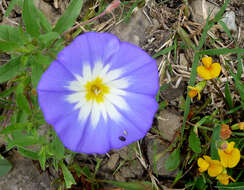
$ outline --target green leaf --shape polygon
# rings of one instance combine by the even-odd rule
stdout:
[[[53,31],[58,32],[60,34],[61,34],[67,30],[69,28],[75,23],[77,17],[79,16],[81,8],[82,8],[83,0],[72,0],[69,6],[62,16],[59,19]]]
[[[17,86],[16,93],[16,101],[19,108],[20,109],[24,111],[29,114],[31,114],[31,110],[29,106],[29,103],[27,99],[24,94],[24,85],[25,84],[21,83]]]
[[[0,176],[4,176],[7,175],[10,170],[11,170],[12,166],[8,160],[0,158]]]
[[[233,49],[225,48],[221,48],[219,49],[213,49],[203,50],[199,51],[199,54],[206,55],[215,55],[228,54],[232,53],[233,54],[239,54],[244,53],[244,49],[240,48],[231,48]]]
[[[172,45],[168,47],[161,50],[157,53],[152,56],[154,58],[156,58],[162,55],[166,54],[174,49],[174,45]]]
[[[13,146],[11,147],[18,146],[31,146],[29,145],[39,144],[39,138],[35,137],[30,135],[31,136],[22,135],[24,136],[19,136],[19,137],[12,140],[13,141],[8,142],[8,146]]]
[[[31,69],[32,67],[31,79],[33,87],[36,88],[41,77],[44,71],[42,64],[38,61],[40,60],[39,57],[42,56],[38,54],[37,56],[31,58]]]
[[[230,31],[225,23],[221,20],[217,22],[222,26],[224,30],[227,34],[230,39],[232,40],[233,39]]]
[[[40,151],[39,154],[39,160],[41,168],[44,172],[45,169],[46,157],[46,148],[47,147],[43,146]]]
[[[196,153],[201,153],[202,149],[201,148],[201,143],[199,138],[193,130],[191,130],[190,135],[188,140],[190,148]]]
[[[225,94],[225,98],[229,108],[230,109],[234,108],[233,107],[233,103],[231,95],[231,90],[230,92],[228,81],[226,81],[225,86],[225,92],[224,90]]]
[[[63,159],[64,157],[64,153],[65,149],[64,146],[58,137],[55,132],[53,132],[54,138],[51,144],[49,144],[48,149],[50,154],[54,155],[55,157],[55,158],[59,159]]]
[[[217,160],[219,159],[218,150],[217,152],[218,145],[220,138],[220,133],[221,127],[220,125],[216,125],[213,130],[213,132],[211,140],[211,145],[210,149],[211,157],[212,159]]]
[[[52,26],[51,25],[45,16],[41,11],[37,9],[37,12],[40,20],[40,24],[42,28],[44,31],[45,32],[51,32],[52,30]]]
[[[243,190],[244,188],[244,182],[234,182],[236,183],[232,183],[227,185],[219,185],[217,186],[219,190]]]
[[[32,124],[33,123],[28,122],[26,123],[18,123],[12,124],[8,126],[1,131],[2,134],[10,134],[17,131],[21,131],[26,129],[30,127]]]
[[[165,166],[166,170],[171,171],[172,171],[178,168],[178,167],[180,163],[180,151],[179,149],[175,149],[169,156],[166,161],[165,164]]]
[[[23,11],[22,15],[24,23],[26,27],[27,32],[32,36],[34,37],[38,37],[40,34],[40,24],[39,15],[37,9],[34,4],[33,0],[24,0]]]
[[[153,190],[154,188],[153,189],[153,184],[149,182],[145,181],[131,182],[119,182],[115,181],[103,180],[107,183],[114,185],[118,187],[120,187],[126,190]]]
[[[30,149],[29,149],[22,147],[19,146],[18,149],[19,152],[25,157],[35,160],[39,160],[39,158],[38,153]]]
[[[13,78],[19,74],[25,69],[23,68],[25,67],[21,66],[21,57],[16,57],[18,58],[15,58],[11,60],[7,63],[5,64],[0,66],[0,83],[6,82],[7,81]]]
[[[0,51],[6,52],[11,51],[13,51],[17,49],[22,47],[24,44],[24,39],[26,38],[22,38],[22,35],[20,29],[18,28],[5,25],[0,25]]]
[[[74,179],[73,176],[69,170],[68,169],[63,162],[64,161],[60,161],[60,166],[62,170],[64,176],[65,184],[66,188],[70,188],[73,184],[77,184],[76,183]]]
[[[50,32],[39,36],[39,39],[42,44],[43,44],[47,47],[49,47],[53,42],[55,40],[59,38],[59,34],[56,32]]]

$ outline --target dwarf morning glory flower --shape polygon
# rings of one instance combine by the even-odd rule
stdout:
[[[75,152],[86,153],[105,153],[112,149],[118,149],[142,138],[151,127],[152,121],[158,105],[155,100],[155,96],[158,90],[158,77],[157,66],[154,60],[144,51],[136,46],[126,42],[121,42],[116,36],[106,33],[89,32],[79,36],[68,46],[63,49],[58,55],[56,60],[52,62],[50,66],[42,76],[37,88],[39,103],[47,122],[52,125],[63,143],[67,148]]]

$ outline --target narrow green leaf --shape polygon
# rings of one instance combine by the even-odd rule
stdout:
[[[201,148],[201,143],[199,138],[193,130],[191,130],[190,135],[188,140],[190,148],[196,153],[201,153],[202,149]]]
[[[105,180],[103,181],[109,184],[111,184],[124,189],[127,190],[153,190],[154,188],[153,189],[153,184],[149,182],[145,181],[131,182],[123,182],[113,181]]]
[[[152,56],[154,58],[156,58],[162,55],[166,54],[174,49],[174,45],[170,46],[166,48],[163,49],[157,53]]]
[[[59,34],[56,32],[50,32],[39,36],[39,38],[38,38],[42,44],[43,44],[47,47],[49,47],[50,43],[51,45],[53,41],[59,38]]]
[[[37,12],[40,20],[40,24],[44,32],[51,32],[52,30],[52,26],[49,22],[45,16],[41,11],[37,9]]]
[[[180,151],[179,149],[175,149],[170,155],[167,159],[165,163],[165,166],[166,170],[171,171],[172,171],[176,169],[177,169],[180,163]]]
[[[19,137],[12,140],[8,142],[8,149],[10,149],[15,146],[20,146],[22,147],[29,146],[37,144],[39,144],[39,139],[37,137],[31,136],[30,136],[23,135]]]
[[[190,109],[190,104],[191,100],[189,96],[187,96],[186,101],[184,105],[185,107],[184,111],[184,115],[183,122],[181,130],[181,136],[180,145],[182,145],[184,138],[184,134],[185,126],[187,119]],[[189,86],[194,86],[195,80],[196,80],[197,72],[197,68],[199,60],[199,54],[197,53],[195,53],[194,59],[192,67],[192,69],[190,77]]]
[[[69,28],[75,23],[77,17],[79,16],[81,8],[82,8],[83,0],[72,0],[69,6],[62,16],[59,19],[53,31],[58,32],[60,34],[61,34],[67,30]]]
[[[225,98],[229,108],[230,109],[234,108],[233,107],[233,103],[231,95],[231,92],[229,86],[228,81],[226,81],[225,86]]]
[[[0,176],[4,176],[7,175],[10,170],[11,170],[12,166],[10,162],[8,160],[0,158]]]
[[[1,92],[0,93],[0,97],[3,98],[7,97],[15,91],[16,87],[17,86],[13,86],[13,87],[7,89]]]
[[[34,37],[38,37],[40,34],[40,24],[39,15],[37,9],[34,4],[34,1],[32,0],[24,0],[23,11],[22,15],[24,23],[26,27],[27,32],[32,36]]]
[[[55,134],[57,133],[53,132],[54,138],[51,144],[48,145],[48,149],[49,153],[55,156],[55,159],[56,157],[59,161],[59,159],[63,159],[64,157],[64,153],[65,149],[64,146],[57,135]]]
[[[22,147],[19,146],[18,149],[19,152],[25,157],[35,160],[39,160],[39,158],[38,153],[30,149],[29,149]]]
[[[234,182],[236,183],[232,183],[227,185],[221,185],[215,186],[220,190],[243,190],[244,188],[244,182]]]
[[[217,160],[219,159],[218,150],[217,152],[218,145],[220,138],[220,133],[221,127],[220,125],[216,125],[213,130],[213,132],[211,140],[211,146],[210,148],[211,158]]]
[[[46,157],[46,148],[47,147],[43,146],[40,151],[39,154],[39,160],[41,168],[44,172],[45,169]]]
[[[24,45],[24,41],[26,39],[22,37],[20,29],[18,28],[5,25],[0,25],[0,51],[5,52],[11,51],[15,51],[16,49],[20,48]]]
[[[74,179],[72,174],[71,173],[68,169],[63,162],[64,161],[60,161],[60,166],[62,170],[64,176],[65,184],[66,188],[70,188],[73,184],[77,184],[76,183],[75,179]]]
[[[21,83],[17,86],[16,93],[16,101],[19,108],[20,109],[24,111],[29,114],[31,113],[31,109],[30,109],[28,100],[27,99],[24,94],[24,85],[25,84]]]
[[[32,73],[31,74],[31,79],[33,87],[36,88],[41,77],[44,71],[42,64],[39,61],[39,56],[40,58],[39,54],[36,56],[32,57],[30,62],[31,62]]]
[[[218,21],[218,22],[223,28],[226,33],[230,39],[233,39],[230,31],[225,23],[221,20]]]
[[[6,82],[7,81],[13,78],[19,74],[25,69],[23,68],[25,67],[21,66],[21,57],[16,57],[18,58],[15,58],[11,60],[7,63],[5,64],[0,66],[0,83]]]
[[[240,54],[237,54],[238,65],[237,66],[237,74],[236,74],[238,79],[241,80],[241,78],[243,71],[243,59],[242,59]],[[244,52],[244,49],[243,50]]]
[[[244,53],[244,49],[240,48],[235,48],[231,49],[227,48],[223,48],[219,49],[211,49],[199,51],[199,54],[206,55],[214,55],[229,54],[237,54],[237,53],[239,54]]]
[[[10,134],[17,131],[21,131],[26,129],[30,127],[32,124],[29,122],[25,123],[18,123],[12,124],[8,126],[1,131],[2,134]]]

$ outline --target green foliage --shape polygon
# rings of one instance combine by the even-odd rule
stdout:
[[[124,182],[108,181],[106,180],[105,182],[116,186],[119,187],[124,188],[126,190],[153,190],[155,189],[151,183],[149,182]]]
[[[62,34],[64,32],[74,24],[77,17],[79,16],[80,12],[83,2],[83,0],[72,0],[69,6],[66,10],[64,14],[61,16],[53,30],[54,31],[60,34]]]
[[[65,182],[65,184],[66,188],[70,188],[72,186],[70,185],[76,184],[76,183],[71,173],[68,168],[67,168],[63,162],[64,161],[60,161],[60,163],[59,163],[62,170]]]
[[[189,138],[188,142],[189,140],[189,147],[196,153],[201,153],[202,149],[201,148],[201,143],[199,138],[193,130],[191,130]]]
[[[180,163],[180,151],[179,149],[175,149],[170,155],[167,159],[165,163],[165,166],[166,170],[171,171],[172,171],[178,168]]]
[[[24,23],[26,27],[27,32],[32,36],[34,37],[38,37],[40,34],[40,18],[38,14],[37,9],[34,4],[34,1],[32,0],[24,0],[23,9],[23,13],[22,15]]]

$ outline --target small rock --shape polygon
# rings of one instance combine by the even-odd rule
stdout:
[[[204,15],[203,8],[202,4],[203,0],[192,0],[190,3],[190,5],[192,9],[192,14],[193,20],[201,24],[204,24],[205,20]],[[206,16],[208,16],[210,13],[210,19],[213,19],[216,14],[217,14],[220,9],[220,8],[213,4],[207,1],[205,1],[205,10],[207,14]]]
[[[174,88],[170,86],[165,90],[160,92],[160,94],[164,100],[169,101],[176,100],[178,97],[183,96],[184,92],[186,87],[185,87],[184,83],[181,82],[179,86],[176,88]]]
[[[136,158],[136,154],[135,150],[133,150],[130,146],[126,146],[121,149],[114,149],[113,152],[118,153],[121,158],[125,160],[134,160]]]
[[[181,126],[181,117],[172,111],[165,109],[166,110],[162,110],[159,114],[159,118],[158,120],[159,124],[158,127],[161,134],[163,138],[164,139],[168,141],[172,141],[176,132]]]
[[[166,151],[169,145],[166,143],[162,143],[162,141],[158,139],[152,139],[154,138],[149,139],[147,136],[145,139],[145,141],[147,145],[147,154],[148,158],[151,168],[153,168],[153,172],[159,175],[163,176],[174,177],[177,175],[178,171],[178,169],[177,169],[174,171],[167,171],[165,167],[165,163],[170,154],[167,152],[163,153],[165,151]],[[162,153],[162,156],[156,161],[158,162],[154,163],[154,157],[160,153]]]
[[[128,165],[122,166],[119,171],[118,174],[119,175],[123,177],[124,178],[137,178],[137,179],[141,177],[142,176],[144,172],[144,168],[143,167],[139,161],[139,160],[135,159],[137,160],[132,160],[128,162]]]
[[[235,22],[235,16],[236,18],[234,11],[228,11],[230,12],[226,12],[221,20],[225,23],[229,30],[232,31],[236,32],[237,30],[237,26]]]
[[[0,177],[0,189],[3,190],[12,190],[29,189],[38,190],[55,189],[51,187],[51,182],[48,174],[45,172],[40,173],[38,169],[34,166],[32,160],[22,157],[19,153],[15,152],[14,153],[11,157],[10,161],[13,165],[13,167],[11,171],[6,176]]]
[[[117,153],[113,154],[112,154],[109,159],[107,163],[107,168],[111,170],[114,170],[116,167],[119,160],[119,154]]]
[[[150,23],[146,17],[143,13],[142,9],[137,9],[133,14],[128,24],[124,22],[121,23],[113,28],[111,32],[119,37],[121,41],[125,41],[130,42],[136,45],[138,45],[143,41],[145,37],[145,33],[144,33],[146,29],[150,24]]]

